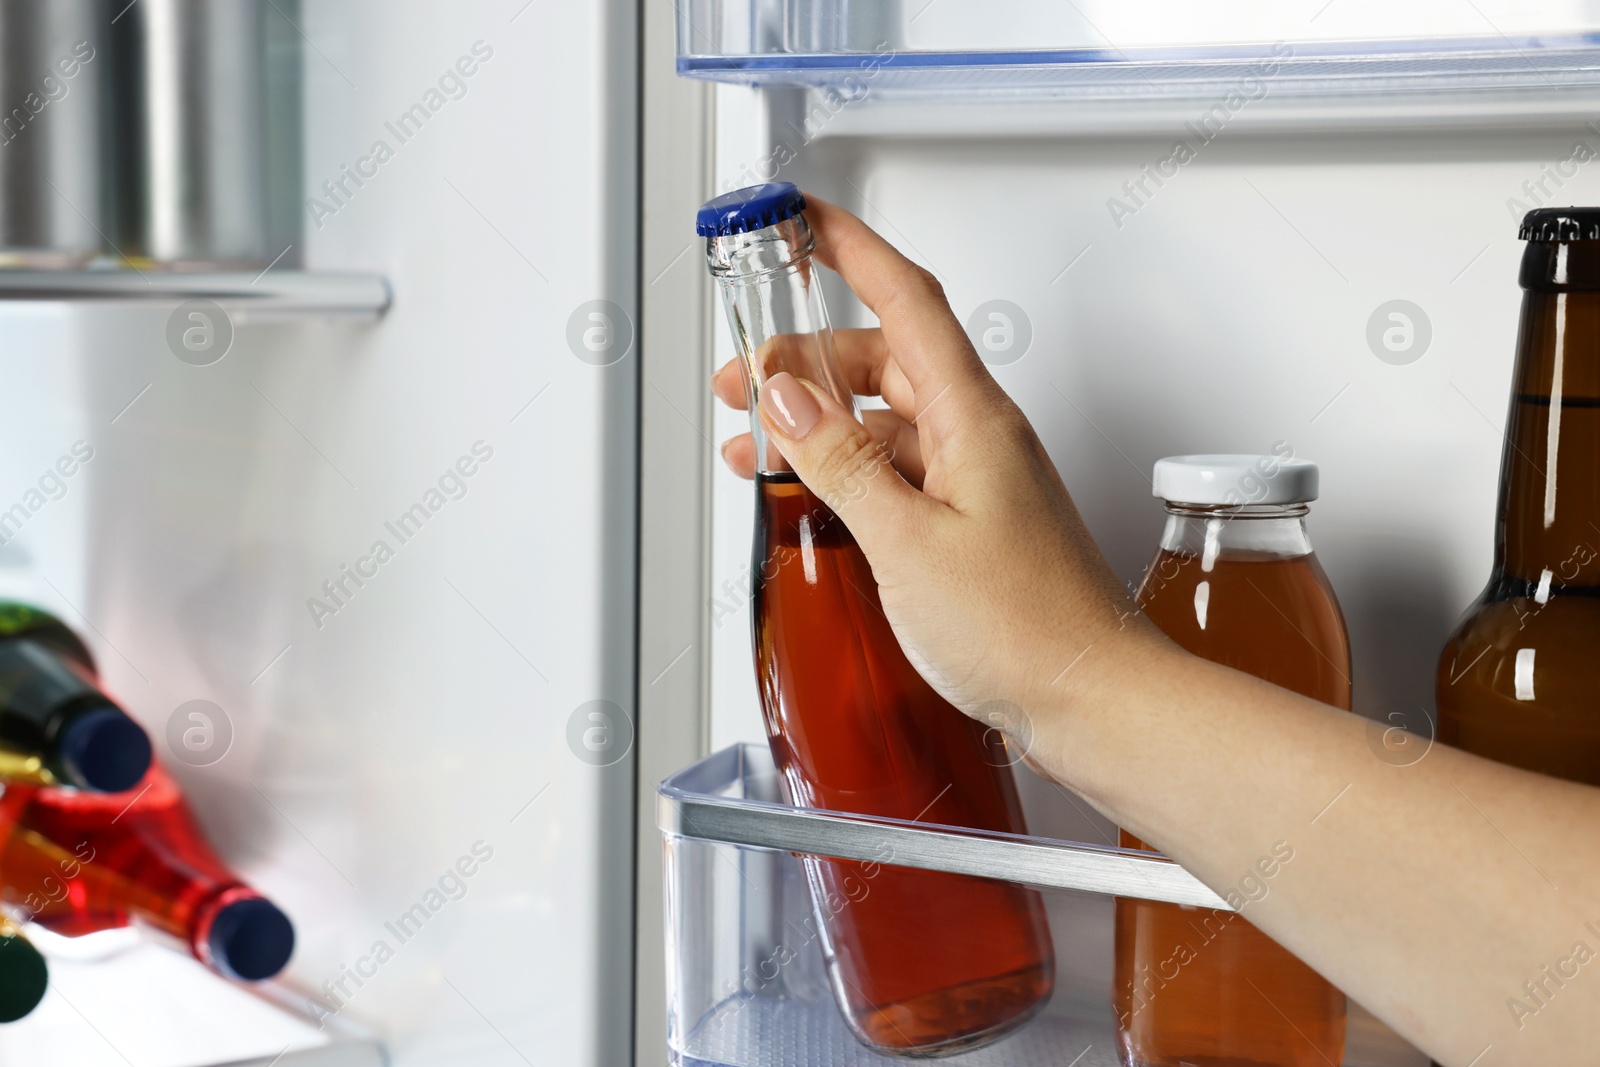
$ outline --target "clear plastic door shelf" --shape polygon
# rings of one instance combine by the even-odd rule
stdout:
[[[657,823],[664,836],[669,1047],[672,1067],[883,1067],[898,1062],[860,1046],[846,1027],[830,990],[801,855],[882,863],[1007,880],[1044,890],[1056,944],[1056,993],[1047,1008],[1024,1027],[991,1046],[943,1059],[954,1067],[1116,1067],[1118,1060],[1110,1005],[1113,898],[1136,897],[1228,913],[1228,903],[1176,864],[1158,855],[1108,847],[796,808],[783,804],[780,782],[766,747],[746,744],[727,748],[664,780],[658,788]],[[1427,1059],[1352,1003],[1345,1064],[1367,1067],[1422,1067]]]

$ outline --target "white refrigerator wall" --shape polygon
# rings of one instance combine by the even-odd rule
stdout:
[[[181,363],[165,342],[170,302],[148,308],[0,305],[0,500],[14,502],[78,439],[94,449],[61,498],[31,517],[5,550],[9,562],[29,560],[96,653],[110,686],[149,731],[223,855],[292,916],[299,940],[285,983],[300,1003],[313,996],[384,1039],[397,1067],[451,1064],[620,1064],[630,1056],[633,768],[623,743],[602,762],[582,740],[597,723],[628,735],[633,689],[637,353],[629,346],[635,287],[635,14],[629,4],[467,0],[447,5],[309,0],[303,4],[306,193],[302,258],[307,268],[382,271],[393,285],[394,307],[376,324],[238,322],[232,350],[212,367]],[[75,1064],[190,1063],[173,1019],[120,1012],[114,991],[41,1008]],[[213,764],[191,767],[169,748],[169,719],[191,700],[214,702],[232,730],[231,748]],[[222,1020],[224,1058],[273,1057],[283,1042]],[[590,301],[609,301],[614,363],[582,345]],[[428,918],[403,942],[391,924],[421,902]],[[22,1050],[30,1020],[0,1036]],[[423,517],[398,534],[393,525],[420,503]]]
[[[1355,705],[1363,715],[1415,724],[1432,711],[1435,661],[1448,631],[1489,575],[1498,472],[1519,305],[1517,218],[1529,206],[1600,201],[1600,170],[1572,163],[1580,141],[1594,158],[1600,137],[1580,119],[1512,129],[1331,127],[1287,131],[1282,124],[1230,125],[1159,186],[1148,180],[1136,200],[1125,187],[1167,156],[1205,106],[1163,105],[1171,119],[1144,120],[1144,133],[1084,132],[1095,106],[1014,102],[914,103],[773,96],[719,86],[718,189],[780,175],[858,212],[906,254],[938,275],[963,322],[990,300],[1020,307],[1032,342],[995,374],[1034,422],[1092,531],[1121,578],[1135,584],[1152,556],[1164,520],[1148,484],[1155,459],[1190,452],[1271,452],[1279,442],[1321,465],[1322,496],[1308,517],[1313,541],[1339,597],[1353,636]],[[715,481],[713,746],[763,737],[751,664],[748,612],[736,598],[750,561],[751,489],[721,469]],[[1031,786],[1035,830],[1091,832],[1053,791]],[[835,325],[870,325],[871,317],[839,285],[827,291]],[[1411,340],[1386,306],[1397,299],[1414,305]],[[744,427],[742,414],[721,413],[721,437]]]

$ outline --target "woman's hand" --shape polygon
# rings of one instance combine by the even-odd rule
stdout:
[[[841,369],[855,394],[883,396],[889,410],[866,412],[864,426],[822,388],[782,372],[766,380],[758,410],[771,441],[801,477],[843,519],[873,567],[885,612],[910,661],[944,698],[969,713],[993,701],[1006,701],[1030,712],[1060,705],[1101,667],[1160,640],[1139,615],[1087,532],[1036,433],[980,361],[933,276],[905,258],[861,221],[838,207],[808,197],[807,217],[817,239],[817,260],[837,271],[881,322],[881,328],[837,331],[835,341]],[[733,407],[747,406],[737,363],[728,363],[713,376],[714,392]],[[755,455],[751,436],[744,433],[724,445],[723,456],[736,472],[750,478]]]

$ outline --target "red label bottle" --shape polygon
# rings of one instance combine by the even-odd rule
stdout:
[[[124,794],[99,794],[48,787],[10,786],[0,798],[0,895],[40,925],[69,937],[137,923],[181,940],[198,960],[228,977],[254,981],[275,975],[287,963],[295,938],[288,917],[226,867],[207,844],[176,784],[158,764],[152,764],[143,781]]]

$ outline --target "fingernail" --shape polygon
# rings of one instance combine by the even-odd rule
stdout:
[[[780,372],[768,378],[761,388],[759,401],[762,408],[771,414],[773,420],[787,437],[803,438],[820,419],[821,411],[814,397],[789,372]]]

